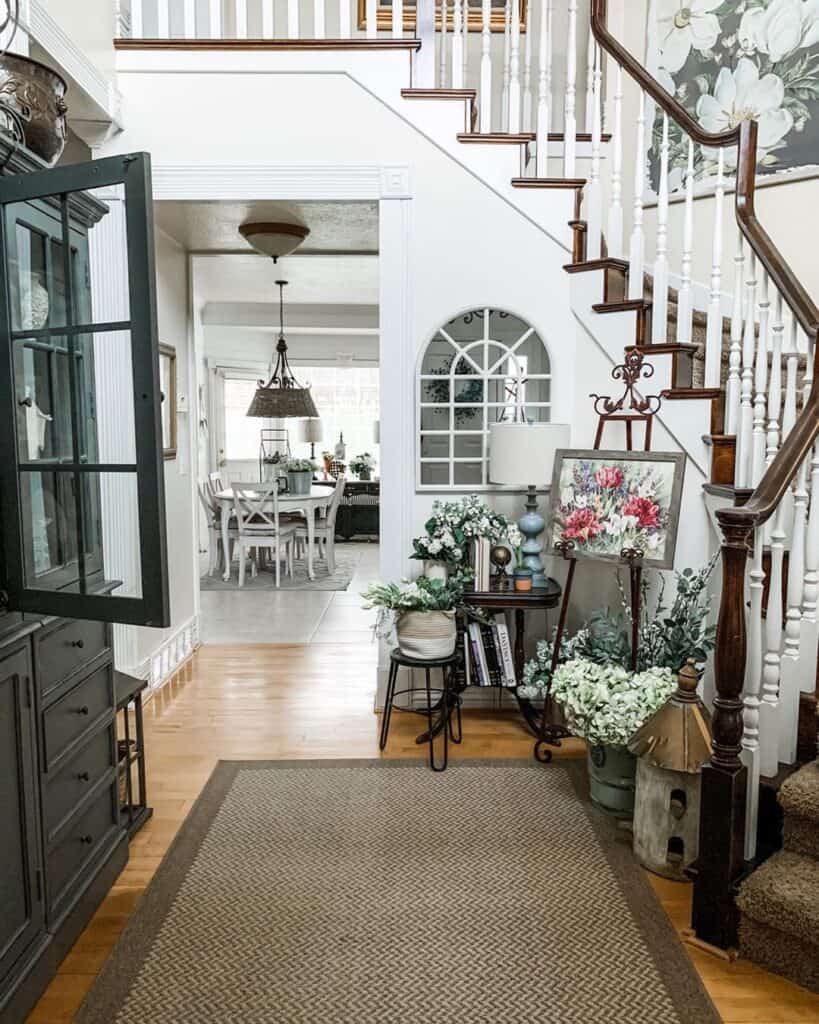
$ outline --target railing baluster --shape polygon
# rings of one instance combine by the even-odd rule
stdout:
[[[723,341],[723,319],[721,305],[721,277],[725,186],[724,169],[724,149],[720,148],[718,158],[718,164],[714,203],[714,215],[711,276],[706,334],[705,369],[704,378],[705,387],[719,387],[721,382],[722,347]]]
[[[819,440],[814,447],[810,470],[810,506],[806,539],[803,614],[805,621],[812,624],[819,623]]]
[[[576,136],[577,132],[576,111],[577,42],[577,17],[578,5],[577,0],[568,0],[568,25],[565,108],[564,123],[564,176],[571,178],[575,176],[576,168]]]
[[[439,57],[439,88],[446,88],[447,80],[447,53],[448,11],[447,0],[441,0],[441,27]]]
[[[755,311],[756,307],[756,256],[752,248],[749,255],[749,271],[746,283],[745,324],[743,337],[740,416],[737,438],[736,461],[736,486],[743,488],[750,486],[752,474],[753,394],[754,362],[756,339],[755,331],[756,327]]]
[[[669,167],[669,120],[667,114],[663,114],[662,137],[660,155],[660,174],[657,210],[657,235],[655,259],[653,275],[652,318],[652,343],[659,344],[667,342],[668,298],[668,233],[669,187],[668,181]]]
[[[222,34],[221,0],[208,0],[208,24],[209,38],[214,39],[221,38]]]
[[[480,119],[479,124],[481,133],[490,133],[492,129],[492,71],[491,48],[491,0],[482,0],[482,27],[480,77]]]
[[[451,45],[451,84],[453,89],[463,88],[463,36],[462,32],[463,0],[453,0],[453,27]]]
[[[131,38],[140,39],[144,37],[144,15],[143,6],[144,0],[131,0]]]
[[[235,33],[236,37],[241,39],[248,38],[247,0],[234,0],[234,19]]]
[[[377,18],[377,0],[366,0],[366,37],[372,39],[377,38],[378,31]]]
[[[756,487],[764,474],[766,463],[767,439],[767,420],[766,415],[768,368],[768,335],[770,315],[769,282],[769,273],[763,269],[759,302],[759,336],[756,348],[754,387],[754,404],[753,437],[751,472],[751,486]]]
[[[324,0],[313,0],[313,16],[314,38],[319,39],[324,39],[326,34],[325,27],[325,15]]]
[[[623,258],[623,224],[622,179],[623,148],[622,127],[623,83],[621,66],[617,64],[615,70],[615,81],[613,101],[613,129],[611,146],[612,150],[611,190],[607,230],[608,255],[615,258]]]
[[[508,131],[515,134],[521,130],[521,96],[520,73],[520,0],[512,0],[510,30],[510,54]]]
[[[158,38],[166,39],[170,37],[170,27],[169,4],[169,0],[157,0],[157,21],[158,27],[157,34]]]
[[[587,226],[587,258],[592,260],[600,258],[602,252],[602,234],[603,222],[601,177],[600,173],[601,157],[601,99],[600,89],[602,77],[595,73],[593,79],[592,155],[587,190],[586,214]],[[599,60],[600,54],[599,49],[595,48],[595,58]]]
[[[300,30],[299,19],[299,0],[287,0],[287,36],[291,39],[298,39]],[[375,10],[370,12],[371,0],[367,0],[366,16],[369,36],[369,29],[371,14],[373,19],[375,18]]]
[[[744,238],[738,228],[734,262],[734,289],[730,336],[729,366],[726,388],[725,434],[730,435],[737,435],[739,428],[741,397],[741,379],[742,357],[744,266],[745,255]]]
[[[645,167],[644,156],[646,117],[646,97],[641,88],[637,122],[633,212],[629,259],[629,299],[642,299],[644,294],[644,275],[645,243],[643,223],[644,216],[643,197]]]
[[[403,27],[404,17],[404,0],[392,0],[392,36],[395,38],[402,38],[404,29]]]
[[[468,83],[468,67],[469,19],[468,0],[463,0],[462,21],[462,83],[463,87],[467,87]]]
[[[420,88],[435,88],[436,65],[435,44],[436,28],[435,24],[436,12],[435,0],[417,0],[416,7],[416,35],[421,41],[421,49],[416,54],[414,62],[414,80]],[[349,8],[348,6],[347,17],[349,25]],[[349,5],[349,0],[343,2]]]
[[[804,460],[793,482],[792,498],[793,513],[788,570],[786,622],[782,666],[782,676],[796,674],[796,664],[800,658],[800,647],[805,568],[805,538],[808,504],[807,480],[808,462]],[[787,437],[796,420],[797,406],[798,344],[798,334],[796,318],[791,317],[790,341],[787,362],[785,410],[783,416],[783,437]]]
[[[551,122],[552,36],[552,0],[541,0],[540,17],[538,98],[537,117],[537,143],[536,176],[541,177],[548,177],[548,138]]]
[[[586,85],[584,130],[590,134],[593,130],[594,108],[594,76],[596,56],[596,46],[593,33],[590,31],[588,37],[586,59]]]
[[[745,858],[753,857],[756,847],[757,802],[759,785],[761,754],[761,737],[763,726],[760,692],[762,680],[763,656],[762,621],[764,578],[762,563],[762,530],[756,530],[754,536],[754,556],[750,573],[747,652],[743,693],[743,717],[742,760],[748,770],[748,805],[746,811]]]
[[[262,16],[262,37],[266,39],[275,38],[274,21],[274,0],[261,0]]]
[[[522,91],[522,131],[532,131],[532,98],[531,75],[532,53],[532,5],[531,0],[525,0],[526,26],[524,56],[524,65]]]
[[[196,37],[196,7],[195,0],[184,0],[183,7],[183,32],[184,38],[191,39]]]
[[[504,53],[502,77],[501,112],[501,132],[509,132],[509,98],[511,30],[512,0],[505,0],[504,13]]]
[[[691,344],[693,330],[693,305],[691,293],[694,234],[694,142],[689,137],[687,165],[684,182],[685,192],[685,203],[682,256],[681,261],[681,284],[678,295],[677,326],[677,342],[681,344]]]

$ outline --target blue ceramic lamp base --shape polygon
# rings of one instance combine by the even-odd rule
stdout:
[[[535,485],[529,485],[525,513],[517,523],[524,538],[521,547],[523,554],[523,564],[533,571],[533,588],[544,588],[547,582],[541,557],[542,545],[539,539],[545,528],[545,519],[538,513],[536,490]]]

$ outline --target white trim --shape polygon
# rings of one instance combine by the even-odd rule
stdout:
[[[85,53],[49,13],[41,0],[30,0],[28,18],[25,17],[25,5],[21,5],[22,24],[24,29],[75,82],[111,121],[121,128],[121,97],[113,82]]]
[[[142,679],[148,680],[150,692],[157,690],[170,679],[201,645],[199,633],[199,615],[194,615],[174,631],[153,653],[138,664],[130,673]]]

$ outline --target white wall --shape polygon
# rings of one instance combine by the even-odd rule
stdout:
[[[41,4],[65,32],[100,70],[113,77],[115,66],[114,38],[116,33],[115,4],[114,0],[40,0]]]

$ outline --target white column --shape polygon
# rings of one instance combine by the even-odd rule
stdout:
[[[629,299],[642,299],[644,292],[644,275],[645,243],[643,223],[644,212],[643,197],[645,166],[644,160],[646,115],[646,97],[641,88],[639,101],[636,142],[633,213],[629,257]]]
[[[491,0],[482,0],[482,26],[480,76],[479,103],[479,129],[482,134],[490,133],[492,129],[492,72],[491,49]]]
[[[783,603],[782,599],[785,543],[784,519],[785,503],[781,502],[774,516],[770,547],[771,570],[765,626],[766,650],[763,671],[763,692],[777,693],[778,709],[777,721],[773,724],[774,734],[772,746],[776,751],[773,774],[777,771],[779,762],[792,763],[795,758],[799,695],[796,687],[791,687],[789,694],[781,688],[781,662]]]
[[[587,246],[587,258],[591,260],[598,259],[602,254],[603,212],[602,207],[601,164],[602,104],[601,87],[602,80],[597,68],[597,63],[601,58],[601,51],[595,47],[593,61],[592,92],[592,122],[591,161],[586,196]]]
[[[521,129],[521,96],[520,73],[520,0],[512,0],[511,9],[510,38],[510,63],[508,103],[509,101],[508,129],[509,133],[518,133]]]
[[[462,29],[463,7],[464,0],[453,0],[453,28],[451,48],[451,85],[453,89],[463,88],[463,38]]]
[[[326,34],[325,23],[325,13],[324,0],[313,0],[313,36],[317,39],[324,39]]]
[[[501,132],[509,132],[509,111],[508,107],[509,99],[509,86],[510,64],[512,7],[512,0],[505,0],[504,13],[504,52],[502,78],[501,111]]]
[[[782,359],[784,326],[782,297],[775,285],[773,320],[771,326],[771,366],[768,393],[767,412],[768,420],[766,440],[766,465],[770,465],[779,448],[780,442],[780,417],[782,413]]]
[[[377,37],[377,0],[366,0],[365,16],[366,18],[366,37],[372,39]]]
[[[749,803],[746,809],[746,856],[752,856],[755,850],[758,791],[760,773],[765,771],[762,765],[762,743],[765,725],[760,691],[763,659],[762,618],[764,575],[762,564],[762,530],[755,530],[754,555],[750,576],[750,606],[748,614],[748,635],[746,673],[743,694],[744,709],[743,718],[744,728],[742,758],[748,769],[748,795]]]
[[[441,26],[439,60],[439,88],[446,88],[447,82],[447,33],[448,7],[447,0],[441,0]]]
[[[704,381],[705,387],[719,387],[721,382],[721,367],[723,332],[723,321],[721,305],[721,278],[725,184],[724,173],[724,148],[719,148],[718,167],[714,202],[715,206],[712,246],[712,262],[707,320]]]
[[[747,488],[751,483],[753,416],[753,389],[756,321],[755,317],[756,303],[756,258],[754,250],[749,248],[749,268],[746,283],[745,324],[743,337],[740,416],[737,437],[736,462],[736,487]]]
[[[524,64],[522,94],[522,131],[532,131],[533,126],[532,117],[532,89],[531,78],[533,25],[532,20],[532,0],[524,0],[526,15],[526,29],[524,49]]]
[[[208,18],[209,38],[214,39],[222,38],[221,0],[208,0]]]
[[[742,343],[743,325],[743,300],[745,247],[742,232],[737,228],[737,238],[734,259],[734,286],[730,338],[729,365],[726,389],[725,414],[725,434],[730,435],[737,435],[739,427],[741,396]]]
[[[243,39],[247,38],[248,34],[247,0],[234,0],[234,15],[235,33],[237,38]]]
[[[157,17],[158,29],[157,33],[158,37],[165,39],[170,37],[169,0],[157,0]]]
[[[144,0],[131,0],[131,38],[140,39],[144,37],[144,12],[143,8]]]
[[[261,0],[262,14],[262,37],[266,39],[274,38],[274,0]]]
[[[677,342],[681,344],[690,344],[692,340],[693,326],[693,305],[691,296],[694,225],[694,142],[689,138],[687,166],[685,180],[685,203],[683,237],[683,246],[681,262],[681,284],[678,295],[677,330]]]
[[[586,85],[584,130],[591,135],[593,130],[594,108],[593,92],[594,88],[594,78],[596,59],[596,45],[593,33],[589,30],[587,43],[586,64]]]
[[[577,132],[576,111],[577,42],[577,15],[578,5],[577,0],[568,0],[568,22],[566,87],[564,125],[565,138],[564,151],[564,175],[570,178],[575,177],[576,167],[576,136]]]
[[[669,171],[669,118],[664,112],[660,156],[660,174],[657,209],[657,242],[653,277],[652,320],[652,343],[661,344],[667,341],[668,297],[668,222],[669,200],[668,175]]]
[[[404,5],[403,0],[392,0],[392,36],[395,38],[403,38]]]
[[[468,17],[469,13],[467,0],[463,0],[462,21],[462,87],[468,87],[468,45],[469,41],[468,32],[469,28],[468,21]]]
[[[418,0],[416,11],[417,26],[416,31],[422,45],[415,57],[415,75],[414,80],[420,88],[435,88],[435,0]],[[347,7],[347,24],[349,27],[349,0],[345,0]]]
[[[617,64],[615,70],[615,81],[613,101],[613,129],[611,145],[612,159],[611,182],[611,191],[608,218],[607,235],[608,255],[614,258],[622,258],[624,254],[623,245],[622,167],[623,163],[622,113],[623,99],[623,79],[621,66]]]

